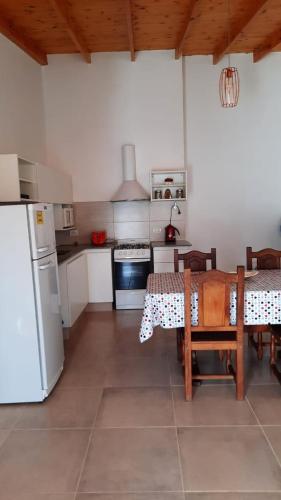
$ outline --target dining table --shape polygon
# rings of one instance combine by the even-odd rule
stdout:
[[[151,338],[155,327],[160,326],[165,329],[170,329],[184,327],[184,273],[176,272],[178,273],[162,273],[150,274],[148,277],[139,339],[141,343]],[[245,278],[244,297],[244,325],[253,325],[281,324],[281,270],[259,270],[250,277]],[[197,273],[192,273],[191,296],[191,318],[192,326],[196,326],[198,322],[198,284],[196,280]],[[236,324],[236,290],[232,289],[230,299],[230,318],[231,324]]]

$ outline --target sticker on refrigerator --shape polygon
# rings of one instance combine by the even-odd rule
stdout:
[[[36,211],[36,223],[39,224],[44,224],[44,215],[43,211]]]

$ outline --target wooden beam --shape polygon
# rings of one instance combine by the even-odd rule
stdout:
[[[48,63],[47,59],[47,55],[37,47],[35,43],[24,35],[14,26],[12,22],[8,21],[0,11],[0,32],[11,41],[14,43],[32,58],[37,62],[42,65],[47,65]]]
[[[70,14],[68,6],[65,0],[51,0],[54,8],[60,17],[65,23],[67,32],[83,58],[87,63],[91,63],[91,55],[81,34],[72,15]]]
[[[126,0],[126,16],[128,35],[130,52],[131,56],[131,61],[135,61],[136,57],[134,45],[134,37],[133,26],[132,9],[132,5],[131,0]]]
[[[256,63],[258,62],[272,52],[274,48],[276,48],[281,42],[281,29],[279,28],[278,30],[274,31],[260,47],[254,50],[253,55],[253,62]]]
[[[175,50],[175,58],[178,59],[182,56],[183,48],[187,35],[189,31],[190,25],[195,4],[196,4],[197,0],[190,0],[185,20],[185,22],[183,30],[179,39],[179,41]]]
[[[213,56],[213,64],[217,64],[229,50],[231,46],[245,29],[246,29],[250,22],[257,16],[270,0],[256,0],[250,9],[240,23],[236,26],[234,30],[230,30],[230,36],[228,41],[223,41],[215,52]]]

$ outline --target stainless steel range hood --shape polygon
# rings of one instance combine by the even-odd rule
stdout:
[[[112,198],[111,201],[115,202],[122,201],[134,201],[147,200],[149,199],[149,195],[139,183],[136,179],[136,167],[135,150],[135,146],[131,144],[122,145],[123,178],[123,182],[117,191]]]

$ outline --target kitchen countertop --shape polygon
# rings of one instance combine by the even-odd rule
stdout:
[[[114,247],[115,243],[114,241],[109,241],[111,242],[106,242],[102,245],[97,245],[95,246],[89,243],[90,244],[65,245],[61,245],[57,246],[57,252],[58,264],[60,264],[84,250],[105,249],[111,249]],[[61,255],[59,255],[60,250],[61,251],[66,252]]]
[[[168,243],[164,241],[155,241],[151,242],[151,247],[153,248],[158,247],[162,247],[167,248],[171,247],[171,248],[179,246],[192,246],[192,245],[189,241],[185,240],[175,240],[177,241]]]

